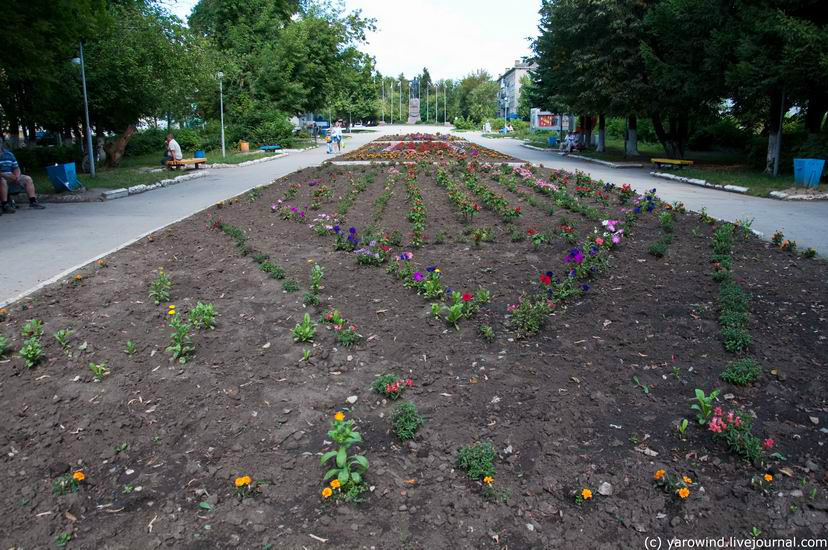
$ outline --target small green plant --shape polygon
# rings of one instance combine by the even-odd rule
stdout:
[[[136,488],[132,485],[128,484],[124,484],[123,486],[122,484],[122,493],[125,494],[130,494],[135,491],[133,490]]]
[[[737,220],[736,224],[741,230],[743,239],[747,239],[751,236],[752,232],[752,225],[754,221],[754,218]]]
[[[808,247],[810,248],[805,249],[802,254],[804,258],[814,258],[816,255],[816,251],[814,248]]]
[[[312,355],[312,350],[304,347],[303,352],[303,361],[308,362],[310,359]]]
[[[750,345],[752,340],[749,332],[743,328],[732,326],[726,326],[721,329],[721,334],[723,341],[724,348],[729,352],[734,353],[740,353],[746,351]]]
[[[725,369],[720,376],[722,380],[735,385],[745,386],[759,379],[762,373],[761,368],[756,360],[752,358],[745,358],[738,360],[729,362]]]
[[[707,396],[703,390],[697,388],[695,390],[695,394],[697,402],[691,405],[691,409],[697,411],[697,418],[700,425],[706,425],[713,413],[713,404],[717,398],[721,390],[714,390]]]
[[[171,335],[171,344],[166,348],[166,352],[171,354],[173,360],[185,364],[189,357],[195,350],[190,334],[191,327],[190,323],[182,320],[178,314],[174,314],[170,326],[174,331]]]
[[[692,228],[691,231],[691,235],[696,238],[702,238],[705,236],[696,228]]]
[[[653,256],[660,258],[666,255],[669,245],[673,241],[669,235],[663,237],[656,242],[650,245],[648,249],[648,253]]]
[[[285,273],[284,269],[274,264],[269,261],[263,261],[259,266],[260,270],[264,272],[269,274],[273,278],[279,280],[285,278]]]
[[[467,445],[461,448],[458,454],[457,463],[458,468],[466,473],[469,478],[475,480],[480,480],[486,477],[494,477],[496,469],[494,463],[496,455],[493,445],[488,442],[471,445]]]
[[[55,495],[62,496],[69,493],[74,493],[79,489],[80,483],[85,480],[85,474],[81,471],[77,471],[72,473],[66,473],[56,478],[52,486],[52,490]]]
[[[549,244],[549,239],[547,235],[543,233],[530,229],[528,233],[529,237],[531,240],[534,249],[537,250],[544,244]]]
[[[297,324],[294,328],[292,332],[295,342],[307,342],[312,341],[316,333],[316,324],[311,319],[309,314],[305,313],[303,321]]]
[[[662,229],[666,233],[672,233],[674,230],[674,219],[672,213],[668,211],[664,211],[659,214],[659,223]]]
[[[321,291],[321,283],[324,276],[324,270],[319,264],[315,264],[311,271],[310,278],[311,283],[310,286],[310,290],[313,294],[318,295]]]
[[[170,292],[172,285],[172,280],[163,269],[159,269],[155,279],[151,282],[149,292],[149,297],[153,299],[157,305],[170,299]]]
[[[375,392],[390,400],[395,400],[399,398],[406,389],[413,386],[413,381],[411,378],[403,379],[398,378],[396,375],[390,373],[377,377],[374,381],[371,386]]]
[[[124,351],[129,357],[130,357],[134,356],[137,352],[137,347],[134,341],[130,339],[126,342],[126,345]]]
[[[129,448],[129,443],[125,441],[116,446],[115,449],[116,453],[126,452]]]
[[[24,341],[19,353],[20,357],[23,358],[27,368],[32,368],[38,364],[43,357],[43,350],[39,338],[35,336],[32,336]]]
[[[6,338],[6,337],[1,334],[0,335],[0,357],[2,357],[6,352],[9,348],[9,344],[7,339]]]
[[[88,368],[93,374],[96,380],[102,381],[104,377],[108,375],[110,371],[105,363],[97,364],[93,362],[88,364]]]
[[[54,335],[60,346],[65,350],[69,347],[69,339],[74,332],[70,329],[59,329]]]
[[[33,337],[40,338],[43,334],[43,323],[39,320],[33,319],[27,321],[24,325],[22,330],[22,334],[23,338],[29,338]]]
[[[391,423],[393,427],[393,432],[403,441],[413,439],[416,433],[424,423],[422,416],[418,412],[416,407],[413,403],[407,402],[402,402],[396,408],[391,416]]]
[[[283,290],[286,292],[294,292],[299,290],[299,286],[298,284],[295,280],[289,279],[290,280],[285,280],[283,283]]]
[[[307,306],[316,306],[320,304],[320,300],[319,295],[312,292],[305,292],[303,299],[303,304]]]
[[[199,301],[195,307],[189,312],[189,323],[196,328],[206,330],[215,328],[215,319],[216,315],[214,307],[212,304],[205,304]]]
[[[526,237],[525,233],[518,228],[517,227],[513,227],[510,232],[510,236],[511,242],[520,242],[524,241]]]
[[[350,347],[356,345],[362,340],[362,336],[356,330],[356,326],[350,325],[336,330],[336,338],[338,343],[345,347]]]
[[[679,423],[677,428],[681,438],[684,439],[686,431],[688,427],[689,423],[687,419],[683,418]]]
[[[329,437],[337,444],[338,448],[326,453],[321,457],[320,462],[323,465],[332,459],[335,459],[334,466],[324,474],[323,481],[334,479],[338,481],[339,488],[346,492],[348,483],[359,485],[363,482],[364,476],[370,466],[367,460],[363,455],[347,455],[350,447],[363,441],[361,434],[354,429],[354,421],[345,419],[344,413],[338,412],[331,421],[331,429],[327,432]]]
[[[484,340],[490,343],[494,342],[496,338],[493,328],[489,325],[483,325],[479,326],[479,331]]]
[[[757,538],[762,535],[762,530],[757,527],[753,526],[751,530],[749,534],[750,534],[752,538]]]
[[[435,236],[434,240],[434,244],[444,244],[446,240],[447,236],[445,232],[443,231],[439,231]]]
[[[637,387],[646,395],[648,395],[650,391],[650,389],[648,385],[646,385],[642,384],[637,376],[632,376],[632,380]]]
[[[511,325],[518,330],[521,336],[529,336],[537,334],[543,326],[545,319],[549,312],[545,300],[524,296],[519,303],[512,311]]]
[[[62,532],[56,536],[55,541],[56,546],[63,548],[70,542],[73,537],[72,532],[68,531],[64,531],[66,532]]]

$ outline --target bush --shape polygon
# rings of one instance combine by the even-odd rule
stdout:
[[[80,172],[80,163],[82,159],[82,152],[79,144],[74,145],[47,147],[34,146],[16,149],[12,151],[16,158],[23,173],[37,169],[42,169],[48,166],[56,164],[63,164],[76,161],[78,170]]]
[[[454,121],[454,125],[455,129],[462,130],[471,130],[476,128],[477,126],[474,121],[470,118],[466,118],[462,117],[456,117]]]
[[[464,471],[470,479],[479,480],[487,476],[494,476],[495,472],[494,461],[496,457],[495,451],[491,443],[487,442],[473,445],[467,445],[461,448],[458,454],[457,465],[460,470]]]
[[[413,403],[407,402],[402,402],[394,411],[391,416],[391,421],[394,433],[403,441],[413,439],[416,433],[424,423],[422,416],[418,412],[416,407]]]
[[[721,328],[721,336],[722,334],[724,348],[729,352],[734,353],[739,353],[747,350],[751,343],[751,337],[748,331],[741,327],[726,327]]]
[[[743,150],[751,138],[751,133],[747,130],[741,127],[735,119],[731,117],[723,117],[709,124],[697,128],[690,137],[688,141],[688,146],[691,150],[700,151],[709,151],[716,148],[727,149],[736,149]]]
[[[163,156],[166,131],[159,128],[152,128],[135,133],[128,143],[125,150],[125,156],[140,156],[154,153]]]
[[[761,375],[762,371],[757,361],[752,358],[745,358],[740,360],[730,362],[720,376],[722,380],[735,385],[744,386],[756,381]]]

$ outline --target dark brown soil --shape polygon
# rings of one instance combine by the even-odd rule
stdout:
[[[460,291],[491,290],[493,301],[455,330],[434,319],[427,301],[380,267],[357,266],[353,253],[333,251],[334,239],[271,211],[293,183],[301,187],[289,205],[307,209],[316,178],[334,189],[334,198],[305,213],[309,221],[322,212],[333,216],[352,181],[373,172],[373,181],[348,209],[341,226],[412,237],[404,182],[398,181],[384,210],[376,205],[395,166],[327,167],[294,173],[259,191],[193,216],[107,258],[105,266],[93,265],[11,307],[0,329],[15,349],[3,359],[1,420],[5,491],[0,499],[2,548],[49,548],[62,532],[72,533],[69,548],[187,548],[500,549],[643,548],[645,537],[748,536],[754,526],[766,537],[823,537],[828,527],[826,487],[826,330],[828,279],[825,263],[788,255],[753,237],[736,240],[734,278],[751,292],[751,354],[760,361],[764,375],[746,389],[724,383],[718,376],[732,356],[718,338],[717,284],[710,277],[710,227],[693,214],[677,214],[673,241],[665,258],[655,259],[646,249],[663,234],[655,214],[642,214],[612,256],[611,269],[595,278],[585,296],[556,309],[538,336],[518,339],[505,312],[523,293],[539,291],[538,275],[568,270],[563,258],[570,245],[558,236],[539,249],[510,237],[533,229],[556,234],[567,220],[582,240],[601,224],[565,210],[522,184],[515,195],[486,174],[480,180],[524,213],[510,225],[486,208],[465,225],[429,166],[419,165],[417,183],[426,205],[425,247],[412,250],[417,268],[439,264],[445,285]],[[356,421],[365,441],[359,448],[371,463],[364,503],[323,503],[319,455],[330,448],[326,433],[331,416],[340,409]],[[773,438],[784,460],[767,455],[762,468],[739,459],[695,424],[690,406],[695,388],[722,388],[721,406],[754,411],[756,436]],[[156,306],[146,293],[160,266],[173,280],[171,303],[185,313],[198,301],[213,303],[219,314],[216,330],[194,332],[195,355],[186,365],[170,362],[167,303]],[[427,419],[414,442],[402,443],[389,431],[392,407],[369,389],[374,378],[387,372],[412,377],[415,385],[405,395]],[[365,338],[356,348],[343,349],[321,323],[314,345],[295,344],[290,331],[306,311],[316,318],[331,306],[340,309]],[[481,481],[469,479],[455,467],[460,446],[490,440],[498,451],[494,488],[504,501],[484,498]],[[285,269],[302,290],[288,294],[216,227],[218,221],[243,229],[248,245]],[[24,321],[42,319],[46,361],[30,370],[17,355]],[[651,478],[659,468],[691,476],[697,484],[686,502],[657,488]],[[321,307],[302,306],[312,264],[325,267]],[[51,492],[57,475],[80,469],[88,476],[78,492],[60,497]],[[232,480],[249,474],[259,487],[255,497],[237,500]],[[751,487],[752,476],[774,473],[770,496]],[[607,218],[624,218],[615,192],[608,207],[593,202]],[[496,241],[474,246],[472,230],[492,227]],[[52,335],[62,327],[75,330],[66,353]],[[97,383],[86,365],[106,362],[112,373]],[[497,341],[488,345],[477,332],[483,323],[493,326]],[[692,420],[684,441],[675,428],[681,417]],[[573,496],[588,487],[595,497],[579,506]],[[138,344],[133,358],[123,351],[129,338]],[[613,486],[609,497],[597,492],[603,482]],[[313,350],[311,361],[302,361],[304,348]]]

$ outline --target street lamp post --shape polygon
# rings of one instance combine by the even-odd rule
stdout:
[[[385,99],[384,82],[384,78],[382,81],[382,102],[381,100],[382,106],[382,123],[385,124]]]
[[[82,84],[84,99],[84,109],[87,138],[87,151],[91,177],[96,177],[95,155],[93,150],[91,128],[89,114],[87,89],[85,75],[85,68],[83,50],[83,44],[81,40],[80,45],[80,57],[73,59],[73,63],[79,64],[81,69]]]
[[[220,85],[220,108],[221,130],[222,158],[226,157],[225,140],[224,122],[223,111],[223,79],[224,73],[220,71],[217,75]]]
[[[400,79],[400,84],[399,105],[399,114],[400,124],[402,124],[402,96],[401,92],[402,88],[402,79]]]
[[[447,86],[445,82],[444,81],[443,87],[444,85],[444,124],[448,125],[447,124]]]
[[[427,95],[426,108],[427,112],[426,121],[428,124],[429,120],[429,89],[431,85],[430,83],[427,83]]]

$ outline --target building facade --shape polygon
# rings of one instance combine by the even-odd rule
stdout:
[[[500,89],[499,95],[501,114],[508,118],[513,117],[517,117],[518,103],[521,91],[521,79],[539,66],[536,64],[531,64],[516,60],[514,66],[508,69],[503,75],[499,77],[498,82]]]

